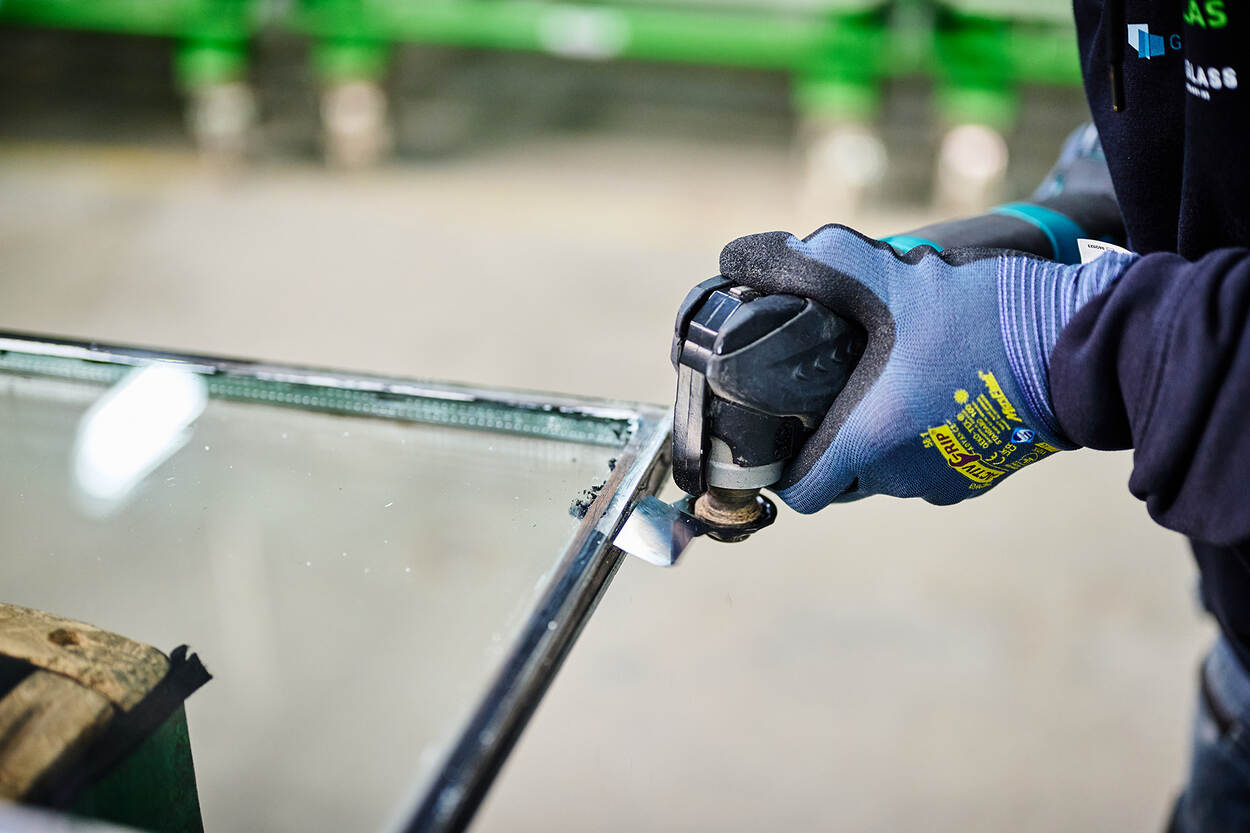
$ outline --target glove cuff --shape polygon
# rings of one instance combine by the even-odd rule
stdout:
[[[1110,252],[1085,265],[1065,265],[1051,261],[1019,256],[1001,256],[998,265],[998,298],[1002,334],[1010,366],[1030,409],[1050,434],[1075,447],[1063,434],[1053,408],[1049,380],[1050,358],[1060,333],[1079,309],[1095,296],[1114,283],[1137,255]]]

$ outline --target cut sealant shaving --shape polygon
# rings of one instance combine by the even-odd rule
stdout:
[[[588,489],[582,491],[571,503],[569,509],[569,514],[573,517],[579,519],[584,519],[588,512],[590,507],[606,485],[606,480]]]

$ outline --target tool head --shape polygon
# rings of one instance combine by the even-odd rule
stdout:
[[[772,501],[760,494],[759,490],[737,490],[711,487],[694,501],[694,516],[707,526],[706,535],[715,540],[728,543],[740,542],[755,532],[773,523],[776,518],[776,508]]]
[[[688,495],[670,505],[653,496],[644,497],[632,511],[614,540],[616,547],[653,565],[667,567],[675,565],[693,539],[705,535],[713,540],[737,543],[776,519],[776,506],[757,492],[741,496],[733,495],[706,500],[712,495],[710,491],[697,500]]]
[[[613,543],[616,547],[653,565],[667,567],[675,565],[688,545],[694,538],[707,532],[707,527],[692,514],[692,500],[687,497],[672,504],[666,503],[655,496],[647,496],[637,504],[619,531]]]
[[[776,520],[776,506],[759,491],[777,482],[786,464],[818,424],[847,379],[863,345],[862,331],[809,300],[785,295],[768,296],[719,276],[700,283],[688,295],[678,311],[671,357],[678,375],[673,434],[673,477],[688,496],[670,505],[650,496],[639,503],[614,541],[618,547],[651,563],[672,566],[693,538],[703,535],[722,542],[739,542]]]
[[[847,380],[864,344],[863,331],[808,299],[785,295],[766,295],[719,277],[701,283],[685,299],[677,317],[672,355],[679,379],[674,414],[673,473],[675,482],[690,495],[700,496],[715,486],[723,490],[755,490],[774,484],[781,476],[786,462],[798,452],[804,440],[818,425]]]

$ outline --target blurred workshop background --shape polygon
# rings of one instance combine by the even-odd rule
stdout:
[[[0,0],[0,328],[400,375],[671,403],[670,322],[688,287],[715,272],[720,246],[743,233],[843,222],[880,235],[1026,193],[1042,177],[1065,133],[1085,118],[1069,6],[1062,0],[1023,3],[830,0]],[[1159,830],[1183,775],[1197,658],[1213,633],[1194,605],[1193,572],[1183,539],[1155,527],[1126,489],[1130,455],[1076,452],[1027,471],[983,498],[948,510],[876,498],[803,519],[787,511],[778,526],[736,547],[700,544],[671,572],[627,562],[500,777],[474,827],[477,831],[838,829],[844,831]]]

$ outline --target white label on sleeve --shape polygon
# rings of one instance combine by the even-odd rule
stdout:
[[[1084,238],[1079,238],[1077,242],[1082,264],[1087,264],[1108,252],[1117,252],[1127,254],[1133,254],[1129,250],[1104,241]]]

